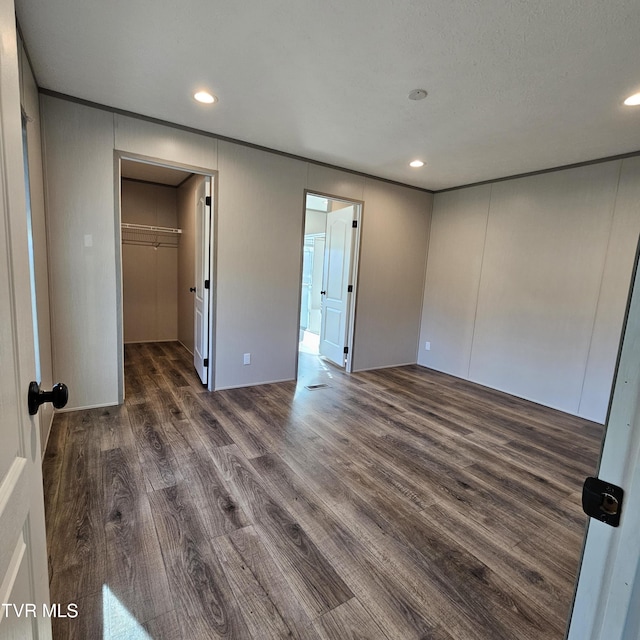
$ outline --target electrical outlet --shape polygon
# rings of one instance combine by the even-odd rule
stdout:
[[[430,350],[431,348],[431,343],[428,341],[426,341],[425,344],[425,350]]]
[[[250,365],[251,363],[251,354],[249,353],[245,353],[243,359],[243,364],[246,365]]]

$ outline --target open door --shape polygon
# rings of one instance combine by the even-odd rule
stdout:
[[[51,624],[43,607],[49,603],[48,580],[38,419],[27,411],[27,391],[31,380],[35,379],[35,356],[31,301],[23,162],[14,5],[10,0],[0,0],[0,149],[0,285],[0,407],[0,604],[0,638],[51,638]]]
[[[211,278],[210,270],[211,222],[211,177],[206,177],[201,182],[196,193],[196,224],[195,271],[196,281],[194,301],[194,366],[203,384],[208,384],[209,378],[209,301]]]
[[[640,376],[640,282],[637,257],[609,411],[598,474],[598,478],[609,485],[604,487],[601,502],[599,490],[592,494],[596,499],[594,506],[598,513],[589,522],[568,635],[569,640],[637,640],[640,636]],[[619,511],[620,520],[617,528],[598,520],[609,519],[609,513],[617,510],[617,500],[606,491],[615,488],[624,490]]]
[[[352,263],[354,206],[352,205],[327,214],[321,312],[320,344],[319,353],[342,368],[345,364],[348,339],[351,266]]]

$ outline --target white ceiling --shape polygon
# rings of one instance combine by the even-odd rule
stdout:
[[[147,0],[16,0],[18,17],[39,86],[65,94],[420,187],[438,189],[621,154],[640,150],[640,108],[623,107],[622,100],[640,90],[640,2],[636,0],[367,0],[241,0],[187,0],[163,3]],[[220,97],[214,107],[197,104],[190,96],[203,87]],[[425,88],[430,95],[421,102],[408,101],[408,93],[415,88]],[[427,163],[423,169],[410,169],[407,162],[418,157]]]

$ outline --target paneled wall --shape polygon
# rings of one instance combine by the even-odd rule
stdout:
[[[358,348],[354,350],[354,371],[363,370],[416,362],[416,338],[419,332],[421,299],[424,283],[430,220],[425,202],[430,202],[432,197],[418,191],[386,184],[367,178],[364,185],[364,205],[356,317],[355,341]]]
[[[116,245],[119,241],[114,200],[114,116],[110,113],[59,100],[41,98],[45,163],[45,195],[48,229],[51,324],[54,377],[65,382],[70,390],[68,408],[94,407],[115,404],[119,401],[120,353],[117,306]]]
[[[418,363],[603,423],[605,419],[634,257],[640,229],[640,158],[631,158],[437,194],[434,205],[418,358]]]
[[[247,385],[257,381],[266,382],[288,380],[294,378],[299,318],[300,276],[304,199],[307,171],[306,164],[296,160],[221,141],[219,145],[219,163],[217,277],[216,388],[223,388]],[[242,355],[246,352],[251,354],[251,366],[243,366]]]
[[[123,334],[125,343],[178,340],[178,255],[184,245],[184,237],[178,236],[176,246],[154,246],[122,242],[122,264]],[[123,179],[121,190],[121,204],[122,222],[174,228],[178,227],[177,189],[169,186],[158,185]]]
[[[353,364],[356,370],[415,362],[432,195],[398,186],[165,126],[46,96],[42,97],[49,218],[57,223],[51,234],[53,335],[66,348],[56,353],[55,374],[70,377],[74,386],[72,407],[118,403],[119,379],[117,297],[119,288],[116,261],[116,229],[114,192],[114,150],[218,171],[216,261],[213,293],[215,300],[215,389],[294,379],[296,368],[305,188],[349,199],[364,200],[361,251]],[[243,365],[243,354],[251,352],[251,366]],[[66,291],[77,278],[76,289]]]

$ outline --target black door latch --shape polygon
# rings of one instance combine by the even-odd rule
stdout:
[[[593,477],[589,477],[584,481],[582,496],[582,506],[585,513],[591,517],[595,518],[608,525],[615,527],[619,527],[620,516],[624,493],[622,488]]]

